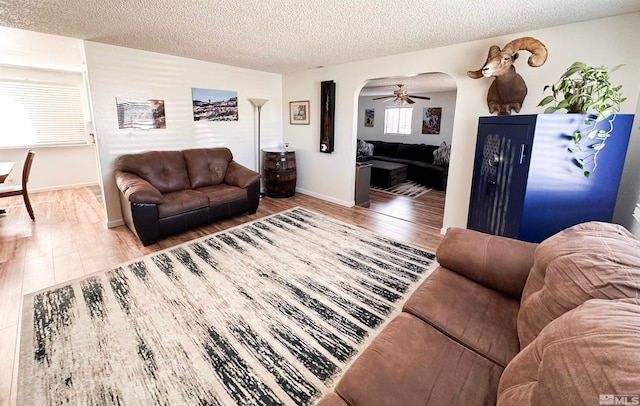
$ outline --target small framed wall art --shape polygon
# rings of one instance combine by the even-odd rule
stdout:
[[[290,106],[290,124],[297,125],[310,125],[309,111],[310,103],[309,101],[293,101],[289,102]]]
[[[364,126],[367,127],[374,127],[374,123],[375,109],[371,108],[367,108],[366,110],[365,108],[364,122]]]
[[[423,113],[422,134],[440,134],[440,128],[442,112],[442,107],[431,107],[427,108],[423,108]]]
[[[323,81],[321,84],[321,116],[322,124],[320,128],[321,135],[320,142],[320,152],[327,153],[332,153],[334,149],[334,125],[335,103],[335,81]]]

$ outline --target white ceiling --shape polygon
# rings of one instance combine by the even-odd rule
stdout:
[[[444,73],[426,73],[417,75],[379,78],[368,81],[360,92],[360,97],[370,97],[392,95],[395,90],[398,90],[398,84],[402,84],[404,89],[410,95],[429,96],[429,93],[455,91],[457,87],[454,79],[450,76]]]
[[[640,11],[640,1],[636,0],[319,0],[106,0],[0,0],[0,25],[162,53],[264,71],[284,73],[430,48],[615,15]]]

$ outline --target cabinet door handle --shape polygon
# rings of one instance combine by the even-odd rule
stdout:
[[[519,163],[519,164],[523,164],[524,160],[526,156],[525,152],[526,148],[526,146],[525,144],[521,144],[520,150]]]

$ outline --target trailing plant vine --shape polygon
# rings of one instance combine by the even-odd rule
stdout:
[[[568,149],[576,155],[575,162],[583,171],[584,176],[588,178],[597,166],[598,153],[605,147],[607,141],[613,130],[615,114],[620,111],[620,106],[626,99],[620,92],[622,85],[615,86],[610,83],[610,74],[624,65],[617,65],[609,71],[606,66],[591,67],[581,62],[575,62],[566,71],[555,84],[544,86],[543,92],[551,89],[551,95],[545,97],[537,106],[545,106],[554,103],[545,109],[544,113],[553,113],[560,110],[565,110],[569,113],[587,114],[583,126],[570,135],[574,144]]]

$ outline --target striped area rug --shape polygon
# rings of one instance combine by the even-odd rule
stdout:
[[[407,180],[389,188],[385,188],[371,184],[370,188],[376,190],[396,195],[405,196],[405,197],[414,198],[418,197],[428,192],[433,189],[426,186],[411,180]]]
[[[296,208],[158,252],[104,271],[24,297],[20,350],[18,404],[23,405],[311,405],[329,390],[354,358],[391,317],[401,310],[403,300],[435,268],[434,255],[302,208]]]

